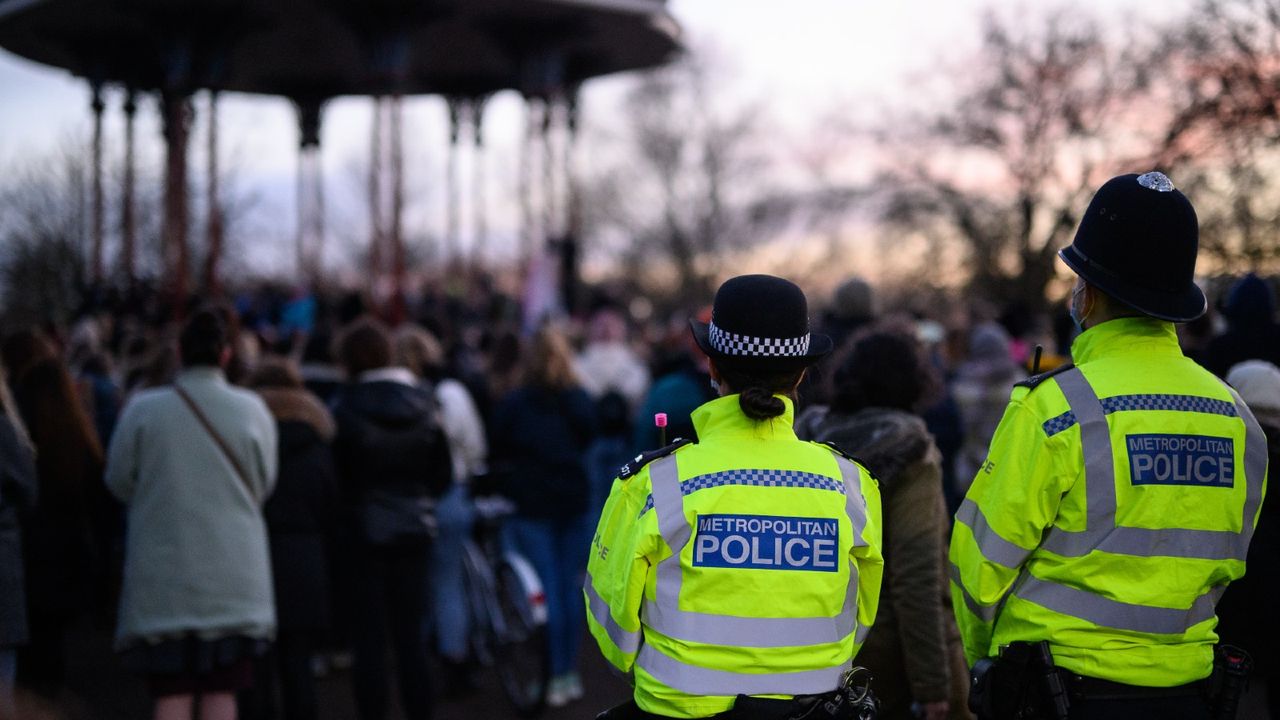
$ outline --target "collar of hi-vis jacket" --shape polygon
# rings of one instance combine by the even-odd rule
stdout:
[[[748,418],[739,407],[739,394],[732,394],[707,402],[692,412],[691,417],[700,443],[723,438],[748,438],[754,440],[797,440],[794,430],[794,408],[791,399],[781,395],[774,395],[784,402],[785,410],[782,415],[768,420],[758,421]]]
[[[1077,366],[1106,357],[1133,355],[1182,357],[1174,324],[1148,317],[1125,317],[1111,320],[1089,328],[1079,335],[1071,345],[1072,360]]]

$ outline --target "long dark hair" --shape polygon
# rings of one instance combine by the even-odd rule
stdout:
[[[61,361],[55,358],[47,358],[32,365],[18,382],[17,400],[37,452],[37,469],[41,479],[42,503],[47,498],[53,505],[74,498],[83,498],[89,489],[83,485],[102,471],[103,451],[95,430],[79,398],[70,374]]]
[[[908,328],[897,326],[878,326],[856,336],[839,360],[832,381],[832,411],[850,414],[869,407],[880,407],[914,412],[937,391],[938,382],[935,371],[926,361],[918,341]]]
[[[713,360],[724,383],[734,392],[738,393],[740,408],[748,418],[758,421],[766,420],[783,415],[786,409],[785,403],[775,395],[782,394],[796,402],[795,389],[805,368],[772,368],[768,366],[735,363],[722,360]]]
[[[47,358],[56,357],[56,351],[50,340],[39,330],[31,328],[24,328],[8,335],[0,348],[0,355],[10,378],[15,384],[21,380],[23,374],[36,363]]]

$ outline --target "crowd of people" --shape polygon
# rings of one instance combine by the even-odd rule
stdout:
[[[637,322],[621,299],[602,298],[582,317],[525,327],[518,303],[481,284],[467,294],[426,293],[404,321],[389,326],[358,293],[340,298],[262,288],[225,303],[192,307],[182,324],[167,322],[150,304],[96,296],[70,326],[5,327],[0,359],[0,718],[56,711],[67,695],[68,636],[111,623],[119,662],[147,680],[156,719],[319,718],[314,675],[350,659],[352,690],[361,720],[389,718],[393,689],[408,720],[431,717],[437,696],[466,692],[472,679],[460,546],[474,526],[473,487],[499,488],[515,505],[504,538],[533,563],[546,592],[551,673],[547,704],[557,708],[581,699],[582,587],[591,535],[619,468],[639,452],[695,434],[692,411],[716,397],[706,359],[690,335],[687,320],[709,311],[691,307],[660,321]],[[983,459],[1015,382],[1066,361],[1072,323],[973,305],[942,317],[878,307],[871,285],[853,278],[838,288],[814,319],[838,349],[810,371],[800,390],[795,429],[800,438],[836,442],[878,477],[883,498],[885,577],[879,615],[858,662],[875,667],[883,718],[966,718],[967,676],[948,591],[946,549],[952,518]],[[1271,285],[1252,274],[1230,286],[1218,319],[1188,325],[1181,341],[1188,355],[1237,386],[1273,438],[1280,435],[1280,333]],[[1252,573],[1224,599],[1222,633],[1266,638],[1255,654],[1263,673],[1274,672],[1272,626],[1261,624],[1275,573]],[[1251,553],[1275,553],[1274,522],[1263,519]],[[653,426],[656,413],[667,414],[667,428]]]

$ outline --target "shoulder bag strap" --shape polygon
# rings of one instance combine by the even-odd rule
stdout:
[[[173,386],[175,391],[195,416],[208,434],[214,441],[222,453],[232,465],[237,475],[251,496],[257,498],[255,493],[242,466],[223,438],[215,429],[212,424],[190,396],[176,381]]]

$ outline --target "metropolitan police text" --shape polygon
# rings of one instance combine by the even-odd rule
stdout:
[[[1230,438],[1194,435],[1162,434],[1134,434],[1126,436],[1126,445],[1129,457],[1131,482],[1135,485],[1185,485],[1230,488],[1234,483],[1234,441]]]
[[[822,571],[833,572],[838,570],[839,524],[836,519],[753,515],[705,515],[698,518],[696,539],[694,543],[694,566],[706,567]]]

